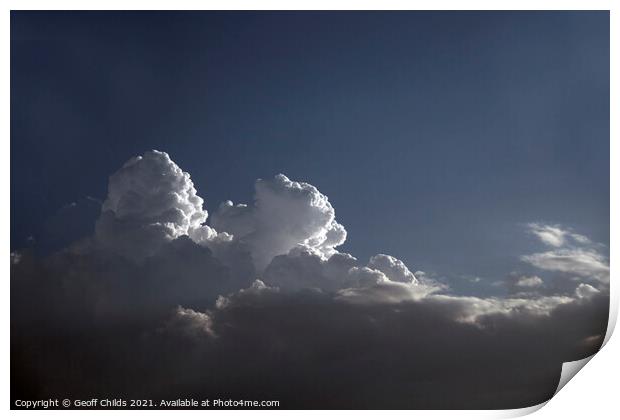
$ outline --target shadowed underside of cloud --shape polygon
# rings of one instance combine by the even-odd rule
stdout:
[[[539,403],[551,397],[558,382],[562,362],[587,356],[599,349],[607,326],[609,264],[588,239],[558,226],[531,224],[528,229],[552,250],[521,257],[533,267],[565,276],[571,287],[562,293],[550,293],[539,275],[512,275],[513,294],[485,298],[450,294],[449,288],[423,275],[416,276],[400,259],[379,253],[365,263],[336,249],[347,237],[327,197],[310,184],[292,181],[283,175],[256,182],[254,202],[249,205],[224,202],[209,219],[190,178],[165,153],[152,151],[129,161],[111,177],[94,234],[42,260],[24,251],[11,253],[11,372],[12,398],[80,397],[205,398],[280,399],[282,408],[516,408]]]

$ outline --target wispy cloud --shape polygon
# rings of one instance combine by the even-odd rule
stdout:
[[[543,270],[568,274],[568,279],[575,280],[586,280],[609,283],[609,263],[606,257],[599,252],[599,247],[585,236],[573,232],[558,225],[547,225],[536,223],[528,224],[529,231],[534,234],[545,244],[554,248],[547,251],[522,256],[521,260]]]
[[[536,276],[522,276],[520,277],[519,277],[515,284],[518,287],[530,288],[534,287],[538,287],[542,285],[543,281],[540,277]]]
[[[572,231],[559,225],[551,225],[540,223],[529,223],[527,225],[529,232],[537,236],[540,241],[547,245],[555,247],[561,247],[565,245],[576,244],[586,245],[592,243],[586,236],[572,232]]]

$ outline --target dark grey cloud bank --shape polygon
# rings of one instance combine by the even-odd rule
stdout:
[[[558,383],[562,362],[589,356],[599,349],[606,331],[609,300],[609,264],[598,244],[564,226],[533,223],[524,228],[540,240],[547,250],[514,258],[531,266],[531,272],[512,272],[500,284],[506,292],[492,297],[460,296],[422,271],[414,271],[395,257],[379,253],[366,262],[336,250],[347,238],[327,197],[310,184],[293,181],[282,175],[256,182],[253,204],[223,203],[210,217],[191,180],[165,153],[153,151],[132,159],[110,177],[108,192],[92,234],[43,259],[19,249],[11,253],[11,398],[224,398],[281,400],[281,408],[516,408],[537,404],[551,397]]]

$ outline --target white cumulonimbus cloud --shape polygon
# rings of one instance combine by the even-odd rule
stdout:
[[[255,186],[255,199],[253,205],[240,204],[236,205],[229,201],[222,204],[211,218],[210,223],[215,230],[228,232],[248,246],[258,269],[263,270],[275,256],[285,254],[297,246],[306,246],[324,258],[328,258],[336,252],[335,248],[346,240],[346,229],[335,220],[335,211],[328,199],[313,186],[307,183],[290,181],[285,175],[280,174],[269,180],[257,180]]]
[[[368,266],[367,267],[381,271],[383,273],[392,281],[411,284],[417,284],[418,281],[414,275],[401,260],[386,254],[378,254],[370,258]]]
[[[101,215],[96,225],[96,238],[101,245],[121,255],[138,260],[152,255],[164,244],[183,235],[187,235],[198,241],[210,240],[217,235],[211,228],[203,225],[209,215],[203,207],[203,199],[198,196],[189,174],[183,171],[172,161],[167,153],[154,150],[128,160],[109,180],[108,195],[102,206]]]

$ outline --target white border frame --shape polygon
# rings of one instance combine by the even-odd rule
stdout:
[[[9,215],[10,177],[10,10],[246,10],[342,10],[346,9],[371,10],[553,10],[610,10],[610,84],[611,91],[610,112],[611,119],[610,139],[617,139],[617,127],[613,117],[618,114],[618,85],[612,76],[618,74],[617,56],[618,34],[617,2],[607,1],[548,0],[496,1],[412,1],[394,0],[372,1],[327,1],[323,0],[287,2],[280,0],[240,0],[218,1],[178,0],[174,1],[156,0],[149,1],[129,0],[90,1],[64,0],[54,2],[38,0],[26,1],[9,0],[3,16],[0,20],[2,29],[1,55],[5,60],[1,70],[4,82],[2,86],[3,110],[1,118],[4,135],[1,140],[2,178],[0,194],[6,200],[0,208],[4,255],[2,266],[3,330],[2,339],[2,377],[1,386],[2,404],[7,411],[10,407],[9,287],[10,219]],[[577,418],[590,417],[610,418],[609,413],[617,413],[616,377],[620,372],[618,358],[620,347],[617,339],[609,340],[617,319],[619,291],[614,282],[610,282],[611,294],[610,321],[604,347],[583,372],[547,404],[517,410],[429,411],[325,411],[321,410],[307,411],[182,411],[184,416],[203,419],[207,416],[230,418],[246,415],[259,419],[288,418],[292,414],[300,418],[313,419],[317,416],[350,416],[363,419],[373,418],[378,415],[404,419],[419,418],[501,418],[521,416],[536,411],[543,406],[549,406],[535,415],[539,418]],[[118,411],[60,411],[11,411],[10,415],[20,419],[43,415],[50,418],[109,418],[111,414],[123,418],[132,417],[167,418],[181,411]],[[611,177],[610,214],[620,214],[618,195],[612,187],[617,184],[620,163],[617,144],[612,140],[610,144],[610,173]],[[616,262],[618,255],[614,246],[618,237],[618,223],[611,217],[610,262]]]

